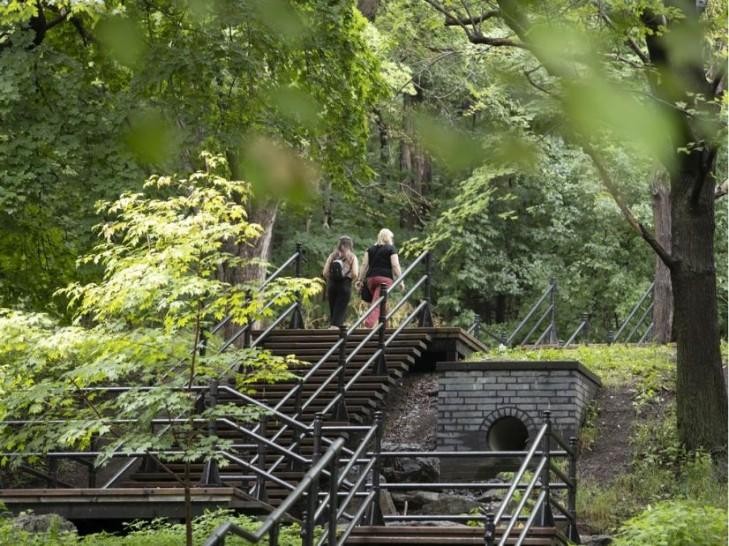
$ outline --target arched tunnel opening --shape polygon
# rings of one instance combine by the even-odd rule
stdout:
[[[526,450],[529,434],[526,425],[518,418],[511,416],[506,416],[498,419],[493,423],[487,432],[487,443],[491,450],[496,451],[521,451]]]

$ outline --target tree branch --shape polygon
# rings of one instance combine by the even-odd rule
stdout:
[[[534,81],[531,77],[531,71],[524,70],[523,73],[526,78],[531,85],[537,89],[550,96],[555,97],[557,96],[550,91]]]
[[[669,254],[657,240],[654,234],[638,221],[624,201],[617,186],[613,181],[597,152],[588,143],[583,143],[581,146],[592,161],[604,186],[610,194],[628,223],[648,244],[653,249],[664,264],[672,271],[678,265],[678,261]]]
[[[83,41],[86,47],[89,43],[96,43],[96,39],[85,27],[82,21],[78,16],[75,16],[70,19],[70,21],[73,25],[81,37]]]
[[[647,65],[650,64],[650,60],[647,54],[643,52],[637,42],[631,37],[626,37],[626,43],[631,50],[640,58],[643,63]],[[614,24],[607,14],[603,10],[600,4],[598,4],[598,12],[601,19],[609,26],[611,30],[615,31],[617,30]]]
[[[500,47],[498,46],[514,47],[529,50],[528,46],[520,42],[516,42],[506,38],[497,38],[485,36],[480,33],[467,33],[467,36],[470,42],[474,44],[481,44]]]
[[[474,17],[469,17],[463,18],[455,16],[449,13],[445,13],[445,26],[453,26],[476,25],[494,17],[496,17],[500,14],[500,10],[490,10],[478,16]]]

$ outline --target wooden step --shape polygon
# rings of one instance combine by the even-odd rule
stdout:
[[[483,527],[452,526],[444,527],[422,526],[357,526],[345,544],[391,545],[395,544],[410,545],[484,545]],[[555,528],[545,528],[535,527],[530,530],[528,536],[522,544],[526,546],[551,546],[555,544],[557,532]],[[512,531],[513,538],[508,538],[506,545],[515,545],[519,534]],[[497,529],[496,535],[498,541],[504,529]]]

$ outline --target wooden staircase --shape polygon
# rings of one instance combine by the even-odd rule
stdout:
[[[312,397],[327,378],[337,371],[339,364],[339,350],[320,362],[339,338],[339,330],[272,330],[262,346],[277,356],[295,355],[300,363],[290,369],[298,378],[278,383],[250,385],[256,391],[252,396],[270,407],[277,407],[280,412],[293,417],[297,410],[295,398],[291,397],[281,405],[283,399],[311,369],[314,364],[319,363],[317,370],[303,383],[300,403],[303,408],[298,418],[303,424],[311,424],[318,413],[325,409],[337,393],[338,383],[335,378],[316,397]],[[428,328],[402,332],[385,350],[386,372],[377,374],[373,362],[352,385],[345,397],[346,414],[337,417],[331,413],[323,417],[325,426],[341,426],[370,423],[376,410],[382,408],[388,392],[406,373],[427,348],[431,338]],[[147,467],[138,469],[118,485],[123,488],[162,488],[180,486],[175,478],[161,468]],[[255,480],[249,471],[233,463],[220,469],[221,486],[232,487],[247,491],[255,485]],[[346,367],[344,378],[347,383],[372,356],[380,346],[376,335],[359,349]],[[266,481],[264,501],[276,507],[289,493],[288,489],[272,481]],[[274,476],[296,486],[307,468],[292,469],[290,464],[280,464],[274,472]],[[370,331],[357,329],[347,340],[344,350],[344,355],[350,355]],[[218,426],[217,433],[219,437],[241,443],[249,443],[238,430]],[[268,422],[265,436],[270,439],[284,424],[273,416]],[[287,447],[295,441],[296,432],[288,428],[276,441]],[[195,482],[201,479],[204,467],[203,463],[190,464],[190,479]],[[299,453],[307,458],[312,454],[312,438],[304,438],[299,445]],[[236,457],[248,460],[256,456],[256,448],[236,449]],[[243,403],[239,398],[222,392],[217,403]],[[171,463],[166,466],[181,478],[185,474],[185,464]],[[266,454],[266,467],[271,465],[281,456],[269,450]]]

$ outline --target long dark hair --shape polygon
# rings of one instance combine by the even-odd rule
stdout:
[[[335,253],[338,253],[342,256],[350,263],[354,254],[353,249],[353,241],[351,237],[345,235],[340,237],[334,250]]]

